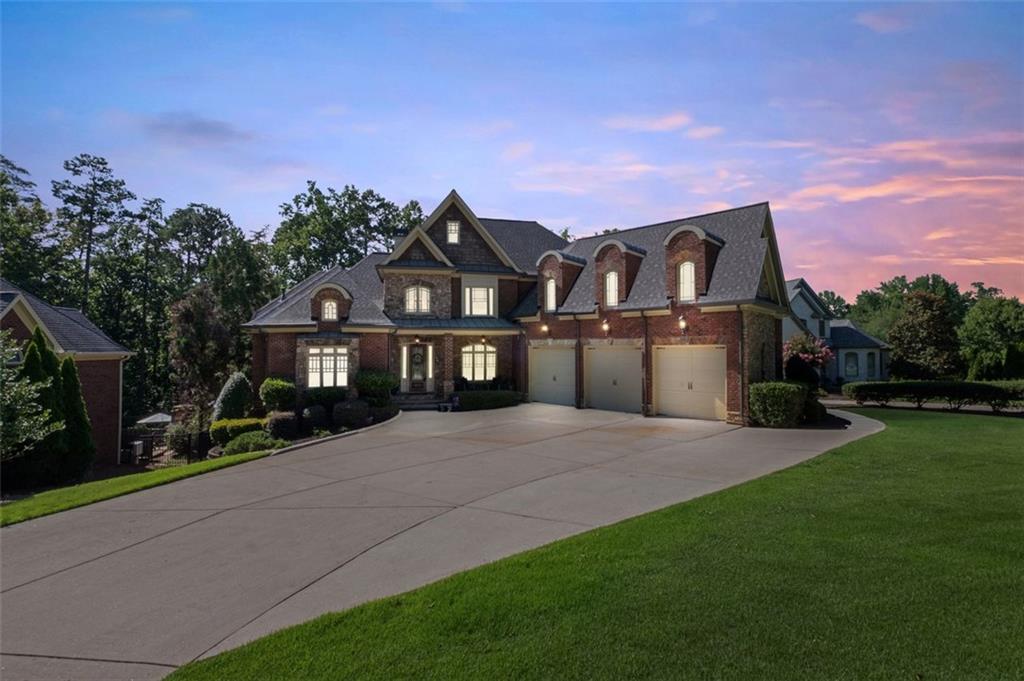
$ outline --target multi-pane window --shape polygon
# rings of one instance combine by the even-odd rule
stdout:
[[[464,289],[465,297],[464,307],[466,316],[494,316],[494,289],[489,287],[467,287]]]
[[[845,354],[844,371],[846,377],[857,377],[859,374],[859,355],[855,352],[848,352]]]
[[[334,321],[338,319],[338,303],[334,300],[325,300],[322,304],[322,310],[321,319],[329,321]]]
[[[460,237],[460,223],[456,220],[451,220],[447,222],[447,243],[452,244],[458,244]]]
[[[405,311],[408,313],[426,313],[430,312],[430,293],[429,288],[422,286],[412,286],[405,289]]]
[[[695,284],[695,271],[693,262],[688,261],[679,264],[678,269],[678,300],[681,302],[694,302],[696,299]]]
[[[618,272],[612,271],[605,274],[604,282],[605,286],[605,307],[611,307],[618,306],[619,302]]]
[[[545,290],[544,307],[545,311],[551,312],[555,311],[557,307],[556,290],[556,283],[554,277],[548,277],[545,282]]]
[[[348,360],[347,347],[310,347],[307,353],[307,384],[309,388],[339,386],[348,386]]]
[[[497,350],[492,346],[481,344],[474,344],[462,348],[462,376],[469,381],[488,381],[495,378]]]

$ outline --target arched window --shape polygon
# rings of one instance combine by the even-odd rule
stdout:
[[[557,307],[556,292],[556,283],[554,277],[548,277],[545,282],[545,290],[544,307],[545,311],[550,312],[555,311]]]
[[[338,304],[336,300],[331,299],[322,301],[321,320],[336,321],[338,318]]]
[[[430,292],[428,288],[424,286],[411,286],[405,289],[405,312],[410,313],[426,313],[430,312]]]
[[[605,307],[616,307],[619,303],[619,296],[618,273],[614,271],[610,271],[605,274],[604,285],[605,283]]]
[[[688,261],[678,264],[677,280],[678,282],[678,302],[693,302],[696,300],[695,281],[695,270],[693,262]]]
[[[496,348],[485,344],[474,344],[466,346],[462,349],[462,376],[469,381],[489,381],[494,379],[496,371]]]

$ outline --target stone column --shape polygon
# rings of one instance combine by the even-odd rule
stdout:
[[[445,334],[443,340],[443,352],[442,377],[443,396],[446,400],[454,391],[454,369],[455,363],[454,342],[454,338],[452,334]]]

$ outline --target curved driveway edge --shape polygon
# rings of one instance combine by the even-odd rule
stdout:
[[[425,584],[451,574],[590,529],[720,490],[798,463],[883,428],[881,423],[853,413],[832,412],[850,421],[845,429],[772,430],[741,428],[716,422],[637,417],[625,414],[530,404],[496,411],[454,413],[412,412],[379,428],[2,529],[0,599],[3,678],[160,678],[176,666],[241,644],[282,627]]]

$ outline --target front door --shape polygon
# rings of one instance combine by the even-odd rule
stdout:
[[[409,347],[410,379],[409,388],[410,392],[426,392],[427,365],[427,355],[426,346],[422,344],[414,344]]]

